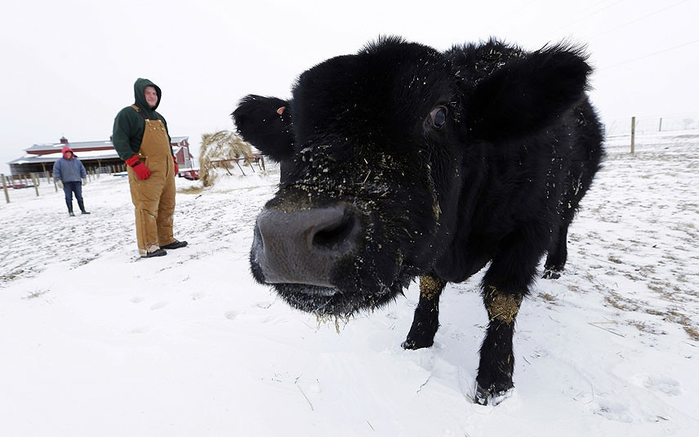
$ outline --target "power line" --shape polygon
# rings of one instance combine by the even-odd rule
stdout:
[[[590,10],[595,9],[598,5],[603,4],[609,0],[600,0],[595,3],[591,4],[579,11],[578,12],[579,14],[584,13]],[[596,11],[592,13],[589,15],[594,15],[594,14],[599,11]]]
[[[518,16],[520,15],[522,11],[529,8],[532,4],[536,3],[540,0],[533,0],[521,5],[520,6],[520,7],[510,11],[504,18],[506,20],[513,17]]]
[[[679,5],[690,0],[683,0],[674,4],[661,9],[626,23],[610,29],[601,32],[593,35],[588,39],[593,39],[601,35],[605,34],[609,32],[614,31],[652,16]]]
[[[557,31],[566,29],[572,25],[576,24],[592,16],[593,16],[602,11],[618,4],[619,3],[623,2],[625,0],[619,0],[615,2],[604,6],[567,24],[557,29]],[[600,3],[602,2],[597,2]]]
[[[599,70],[603,70],[617,67],[618,66],[623,65],[640,60],[661,54],[670,51],[694,44],[699,43],[699,39],[692,41],[676,46],[652,53],[636,58],[632,59],[608,66],[599,68]]]

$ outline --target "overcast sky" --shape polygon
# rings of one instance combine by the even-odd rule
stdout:
[[[9,173],[7,161],[20,157],[31,144],[56,142],[63,135],[71,141],[108,140],[117,111],[133,103],[133,84],[137,77],[149,78],[164,90],[159,110],[167,120],[172,136],[189,136],[191,144],[199,145],[201,134],[234,127],[229,116],[242,96],[251,93],[289,97],[291,84],[302,71],[332,56],[353,53],[379,35],[398,35],[445,51],[454,44],[484,40],[493,35],[532,50],[564,39],[587,45],[594,68],[592,99],[605,121],[646,116],[665,116],[699,113],[699,33],[696,22],[699,12],[699,0],[611,0],[603,1],[525,0],[491,1],[441,0],[399,1],[355,0],[338,3],[325,0],[261,0],[247,1],[213,0],[163,0],[102,2],[93,0],[21,0],[0,5],[1,120],[0,141],[0,172]]]

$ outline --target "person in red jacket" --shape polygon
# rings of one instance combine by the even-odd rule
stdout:
[[[166,249],[175,249],[187,246],[187,242],[175,239],[173,235],[173,220],[175,205],[175,178],[178,172],[176,159],[173,155],[171,143],[166,121],[156,110],[161,100],[161,89],[148,79],[139,78],[134,84],[135,104],[122,109],[115,118],[112,138],[115,149],[127,166],[132,201],[135,207],[135,218],[138,249],[141,257],[148,258],[166,255]]]
[[[54,179],[57,185],[64,190],[66,204],[69,212],[69,216],[74,216],[72,199],[74,193],[82,214],[90,214],[85,208],[82,193],[82,187],[87,181],[87,176],[85,168],[78,158],[74,154],[72,149],[68,146],[62,147],[62,157],[55,162],[53,167]]]

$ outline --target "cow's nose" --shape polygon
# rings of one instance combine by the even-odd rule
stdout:
[[[258,216],[256,238],[260,238],[253,247],[254,257],[261,269],[267,283],[296,283],[331,287],[331,273],[338,260],[354,251],[360,226],[358,215],[350,205],[337,205],[336,206],[289,212],[275,209],[266,209]]]

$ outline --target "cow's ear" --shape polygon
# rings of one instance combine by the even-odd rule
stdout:
[[[240,101],[239,106],[231,113],[239,134],[247,141],[274,160],[279,162],[289,159],[293,156],[294,137],[292,129],[292,119],[290,109],[290,102],[274,97],[266,97],[254,95],[248,95]]]
[[[505,139],[537,132],[544,128],[579,102],[583,97],[587,88],[587,78],[592,69],[586,62],[586,57],[581,49],[558,45],[527,54],[520,58],[510,62],[477,84],[469,97],[468,106],[468,120],[470,131],[477,137],[489,140]]]

